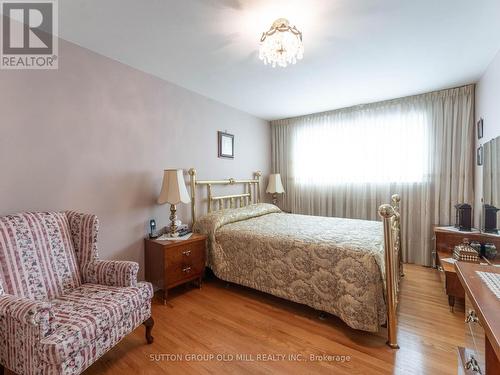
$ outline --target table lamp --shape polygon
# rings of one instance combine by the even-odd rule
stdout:
[[[162,187],[157,203],[162,204],[167,203],[171,204],[170,211],[170,228],[169,233],[170,237],[178,237],[176,221],[176,205],[179,203],[188,203],[191,201],[185,183],[182,169],[170,169],[164,171]]]
[[[277,194],[280,194],[285,192],[285,191],[282,184],[280,175],[279,173],[277,174],[271,174],[269,178],[268,187],[267,185],[266,193],[271,193],[272,195],[273,204],[277,206]]]

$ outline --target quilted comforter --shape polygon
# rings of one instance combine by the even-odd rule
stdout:
[[[246,207],[214,212],[202,217],[196,222],[194,230],[209,235],[208,264],[218,278],[252,288],[336,315],[352,328],[376,333],[387,318],[384,296],[383,234],[381,222],[310,216],[283,213],[276,206],[268,204],[255,204]]]

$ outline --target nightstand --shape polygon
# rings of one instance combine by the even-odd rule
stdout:
[[[193,234],[188,240],[164,240],[164,241],[149,239],[145,239],[145,272],[146,280],[159,287],[163,290],[163,300],[165,304],[168,294],[168,290],[178,285],[197,280],[200,288],[201,286],[206,260],[206,244],[207,236],[199,234]]]

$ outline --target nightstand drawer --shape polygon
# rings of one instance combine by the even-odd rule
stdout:
[[[184,261],[169,265],[167,268],[166,276],[166,280],[167,288],[180,284],[187,280],[200,277],[204,270],[205,264],[204,259],[191,260],[187,259]]]
[[[174,267],[185,262],[190,262],[202,260],[205,258],[205,242],[195,242],[175,247],[168,249],[165,254],[166,258],[167,268]]]

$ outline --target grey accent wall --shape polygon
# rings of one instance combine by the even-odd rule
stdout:
[[[270,170],[270,128],[268,122],[254,117],[72,44],[61,40],[59,70],[51,71],[0,71],[0,172],[0,215],[29,210],[75,210],[97,214],[101,223],[99,245],[101,258],[134,260],[141,264],[141,276],[143,271],[143,241],[150,218],[155,218],[161,227],[168,222],[169,205],[156,206],[156,199],[161,187],[163,169],[196,167],[199,178],[249,178],[255,170],[262,170],[264,182]],[[217,130],[226,130],[235,135],[235,160],[217,158]],[[178,216],[184,221],[190,221],[189,205],[181,205]]]

